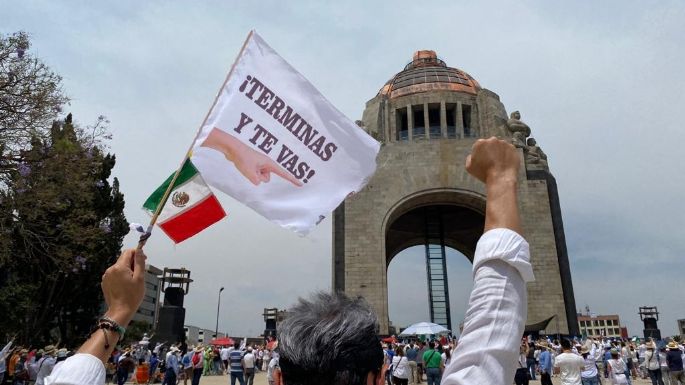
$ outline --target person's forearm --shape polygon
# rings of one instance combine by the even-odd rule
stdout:
[[[522,235],[522,231],[519,214],[517,196],[517,182],[515,178],[511,177],[503,177],[493,176],[488,178],[486,185],[487,198],[486,205],[486,214],[484,232],[497,228],[506,228]]]
[[[95,331],[85,343],[79,348],[78,353],[83,353],[90,354],[98,358],[104,363],[108,361],[119,340],[120,336],[116,331],[101,329]],[[125,313],[112,313],[108,312],[104,315],[113,320],[126,329],[132,318],[133,314]]]

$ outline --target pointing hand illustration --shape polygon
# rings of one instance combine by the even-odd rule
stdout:
[[[223,153],[228,160],[234,163],[236,169],[252,183],[256,186],[263,182],[265,183],[269,182],[273,173],[288,181],[297,187],[301,187],[302,183],[265,154],[253,149],[233,136],[215,127],[201,146],[214,149]]]

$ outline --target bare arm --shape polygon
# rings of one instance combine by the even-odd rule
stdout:
[[[123,327],[127,327],[142,301],[145,290],[144,283],[145,265],[146,257],[141,250],[130,249],[123,252],[115,264],[106,270],[103,276],[101,285],[108,309],[105,315],[115,321]],[[119,337],[118,333],[108,330],[97,330],[91,336],[81,347],[78,352],[94,355],[103,362],[107,362],[117,344]],[[105,349],[106,341],[110,347]],[[107,337],[105,342],[105,333]]]

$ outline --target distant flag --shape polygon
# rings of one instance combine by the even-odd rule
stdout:
[[[183,165],[174,183],[167,202],[162,209],[157,222],[159,226],[175,243],[179,243],[193,236],[226,216],[225,212],[207,184],[188,158]],[[156,211],[162,199],[174,176],[173,173],[163,184],[156,189],[144,203],[143,208],[152,214]]]

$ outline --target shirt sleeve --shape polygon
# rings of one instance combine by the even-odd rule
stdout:
[[[61,365],[57,366],[53,372],[45,380],[45,385],[76,385],[105,384],[105,369],[101,360],[90,354],[79,353],[65,360]]]
[[[500,228],[491,230],[483,234],[476,247],[473,267],[474,283],[465,317],[463,331],[450,363],[443,375],[442,385],[503,384],[512,384],[521,340],[527,315],[527,295],[525,283],[535,280],[530,262],[529,246],[525,239],[512,230]]]

